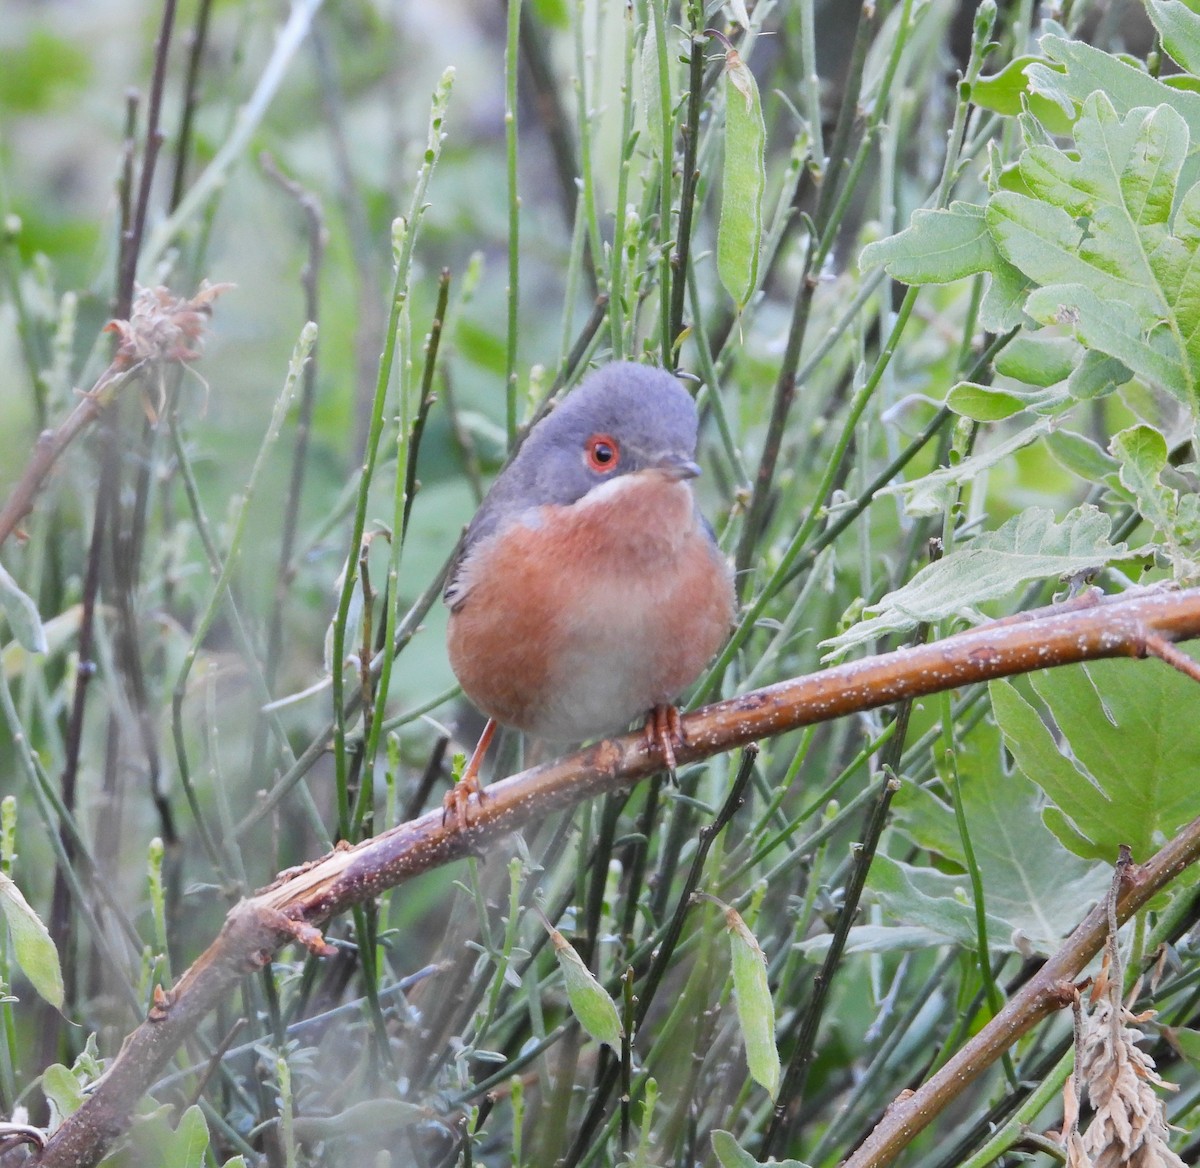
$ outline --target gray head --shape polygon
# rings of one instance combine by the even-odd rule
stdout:
[[[682,479],[700,473],[694,462],[698,425],[697,409],[687,391],[665,369],[629,362],[613,362],[590,373],[572,394],[532,430],[515,459],[496,481],[467,538],[487,534],[511,515],[544,504],[568,505],[580,499],[592,489],[620,475],[655,469]]]

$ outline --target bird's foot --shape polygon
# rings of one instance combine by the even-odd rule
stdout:
[[[682,747],[686,745],[681,716],[677,707],[668,703],[660,703],[652,708],[648,713],[644,729],[644,735],[648,747],[652,749],[657,746],[661,753],[665,766],[670,776],[674,781],[676,766],[675,745]]]
[[[475,795],[481,805],[485,797],[483,789],[478,777],[482,762],[496,729],[496,721],[489,719],[473,752],[461,776],[443,798],[442,824],[451,823],[461,829],[469,826],[468,810],[471,796]]]

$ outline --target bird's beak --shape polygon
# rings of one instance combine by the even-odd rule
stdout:
[[[656,457],[651,466],[673,480],[683,480],[698,477],[701,473],[701,469],[697,463],[676,453],[666,453]]]

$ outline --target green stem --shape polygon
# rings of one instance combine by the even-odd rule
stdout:
[[[350,818],[346,749],[346,705],[344,669],[347,625],[357,578],[358,554],[365,530],[368,499],[384,423],[386,399],[395,360],[401,312],[408,299],[408,284],[415,241],[426,209],[426,192],[443,143],[442,126],[455,72],[448,68],[443,74],[433,96],[427,144],[407,218],[393,222],[393,246],[395,270],[390,313],[372,404],[364,461],[359,480],[353,527],[346,558],[338,605],[332,631],[331,676],[335,778],[340,837],[349,838]]]
[[[519,311],[519,223],[520,199],[518,185],[518,78],[521,0],[507,0],[508,14],[505,60],[505,114],[508,220],[507,350],[506,359],[506,428],[508,447],[512,449],[517,437],[517,362]]]

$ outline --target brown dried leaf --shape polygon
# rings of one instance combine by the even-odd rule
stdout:
[[[116,334],[120,341],[112,363],[119,371],[142,363],[161,364],[194,360],[201,355],[204,331],[216,297],[234,285],[225,283],[212,285],[203,280],[197,293],[191,299],[176,297],[167,287],[140,288],[135,297],[129,320],[111,320],[104,329]]]
[[[1081,1074],[1096,1113],[1082,1141],[1082,1150],[1090,1157],[1093,1168],[1184,1168],[1184,1162],[1168,1147],[1168,1129],[1162,1104],[1153,1088],[1170,1086],[1155,1073],[1153,1060],[1135,1045],[1144,1035],[1130,1023],[1135,1017],[1106,996],[1086,1020],[1082,1042]]]

